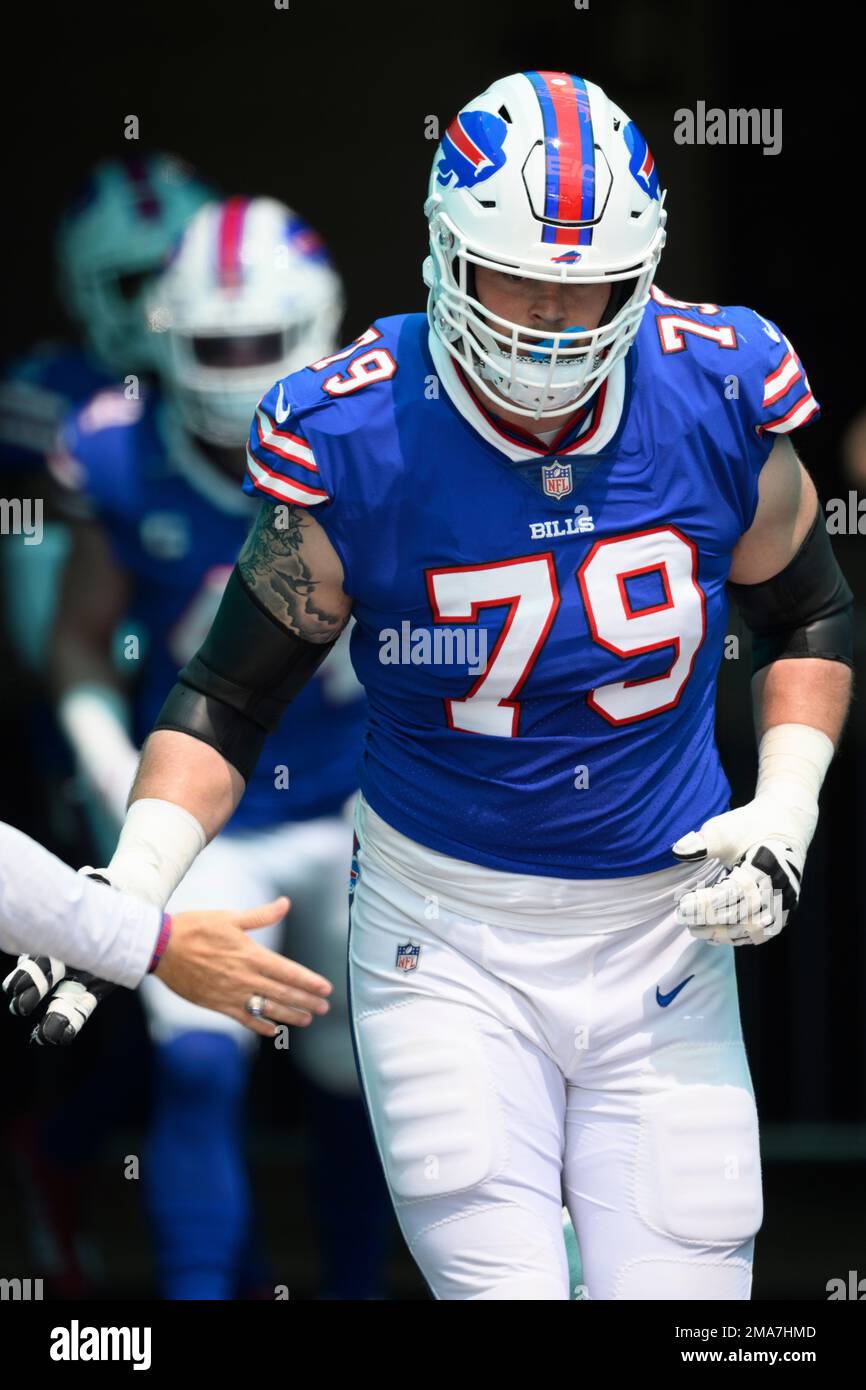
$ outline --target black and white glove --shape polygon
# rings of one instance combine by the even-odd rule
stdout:
[[[752,945],[762,944],[781,932],[798,904],[806,851],[790,837],[767,834],[739,856],[730,870],[719,877],[710,885],[696,888],[680,897],[677,906],[677,921],[691,930],[692,935],[711,944]],[[708,845],[717,844],[714,822],[724,818],[719,816],[676,843],[673,852],[682,862],[700,862],[711,857],[724,858],[717,848],[711,852]],[[699,839],[708,847],[700,849]],[[750,811],[752,804],[739,810]]]
[[[756,795],[751,802],[712,818],[677,841],[672,848],[676,858],[685,863],[699,863],[704,860],[719,860],[728,872],[716,873],[713,881],[685,892],[677,903],[677,921],[698,938],[717,945],[762,944],[780,933],[798,904],[806,855],[818,821],[818,795],[834,750],[830,737],[812,726],[791,723],[772,726],[761,737]]]
[[[42,1045],[66,1046],[74,1041],[100,1001],[118,987],[85,971],[69,968],[55,957],[20,955],[16,966],[2,982],[2,989],[9,1002],[10,1012],[19,1017],[30,1017],[41,1003],[50,996],[47,1008],[32,1030],[29,1041]],[[96,880],[108,884],[103,872],[87,867],[79,871]]]

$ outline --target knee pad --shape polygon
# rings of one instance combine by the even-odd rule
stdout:
[[[557,1216],[549,1229],[536,1213],[510,1202],[497,1202],[486,1206],[476,1205],[421,1230],[410,1243],[410,1248],[438,1300],[528,1301],[569,1301],[568,1265]]]
[[[199,1112],[216,1106],[234,1104],[242,1095],[248,1070],[248,1057],[231,1038],[219,1033],[187,1032],[155,1048],[159,1094],[171,1097],[172,1101]]]
[[[470,1010],[450,1002],[422,999],[364,1015],[357,1021],[356,1032],[363,1081],[372,1121],[389,1185],[396,1199],[407,1203],[442,1197],[481,1186],[502,1168],[507,1152],[505,1123],[484,1040]]]
[[[742,1044],[681,1044],[662,1049],[653,1059],[641,1105],[633,1190],[635,1206],[642,1221],[656,1233],[688,1246],[737,1247],[750,1240],[762,1225],[762,1200],[758,1125],[754,1098]]]
[[[746,1301],[750,1299],[752,1279],[751,1257],[753,1241],[743,1251],[727,1257],[693,1257],[684,1252],[681,1259],[648,1258],[632,1260],[618,1271],[613,1297],[618,1300],[653,1301],[663,1300],[678,1301]]]

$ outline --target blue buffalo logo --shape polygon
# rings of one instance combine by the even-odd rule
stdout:
[[[645,139],[634,123],[630,121],[624,128],[624,137],[630,153],[629,170],[643,192],[653,199],[659,198],[659,180],[654,160]]]
[[[506,156],[503,148],[508,126],[499,115],[483,111],[462,111],[451,123],[441,141],[442,158],[438,171],[438,181],[442,186],[471,187],[486,180],[505,164]]]

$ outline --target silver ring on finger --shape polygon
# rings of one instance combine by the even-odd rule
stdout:
[[[248,1013],[256,1018],[260,1018],[264,1017],[269,1001],[258,993],[250,997],[245,1004],[245,1008]]]

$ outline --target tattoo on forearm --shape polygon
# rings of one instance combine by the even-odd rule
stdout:
[[[346,615],[322,606],[316,596],[317,585],[301,553],[309,520],[301,509],[289,506],[276,508],[264,503],[239,557],[238,566],[243,579],[262,604],[291,631],[309,641],[327,642],[337,637],[345,624]]]

